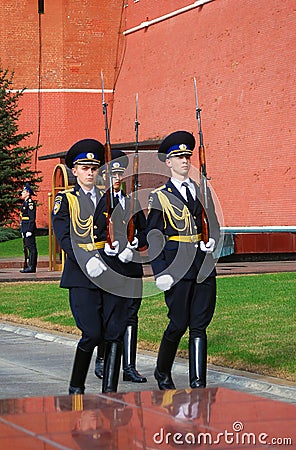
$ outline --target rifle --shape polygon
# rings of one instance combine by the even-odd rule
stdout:
[[[207,175],[206,168],[205,151],[203,141],[203,135],[201,125],[201,116],[200,114],[201,110],[198,105],[198,100],[196,83],[196,79],[194,76],[194,90],[195,94],[196,114],[196,118],[198,123],[199,145],[199,154],[200,176],[200,186],[202,209],[202,237],[204,242],[207,243],[209,239],[209,225],[207,216],[208,202],[208,198]]]
[[[102,101],[103,113],[105,120],[105,128],[106,140],[104,153],[106,172],[105,170],[106,182],[106,190],[105,188],[106,196],[106,213],[107,211],[106,220],[107,227],[106,238],[107,242],[113,250],[112,242],[114,242],[114,234],[113,223],[111,219],[112,214],[114,207],[113,185],[112,178],[112,169],[110,166],[112,159],[109,128],[108,126],[107,109],[108,104],[105,102],[104,93],[104,84],[103,73],[101,70],[102,95]]]
[[[131,201],[130,214],[130,218],[128,223],[127,232],[127,237],[130,244],[131,244],[134,238],[135,230],[135,226],[133,217],[136,211],[136,206],[138,198],[138,189],[139,185],[138,174],[138,165],[139,161],[138,148],[138,128],[140,123],[138,121],[138,92],[136,95],[136,108],[135,129],[135,133],[136,137],[135,144],[135,152],[133,162],[133,166],[132,189]]]

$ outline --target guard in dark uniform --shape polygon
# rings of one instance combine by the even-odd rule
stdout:
[[[180,340],[189,326],[189,379],[191,388],[201,388],[206,386],[207,342],[206,329],[212,319],[215,307],[216,297],[216,273],[212,254],[219,239],[219,226],[210,192],[208,200],[209,242],[202,242],[201,223],[202,206],[200,200],[200,188],[188,175],[190,167],[190,160],[195,144],[194,135],[185,131],[177,131],[166,137],[162,142],[158,151],[159,159],[165,163],[171,172],[171,177],[166,184],[152,192],[149,201],[147,224],[147,237],[149,253],[157,287],[165,293],[165,299],[168,309],[169,323],[163,335],[158,354],[157,363],[154,375],[161,390],[176,389],[170,373]]]
[[[37,261],[38,255],[36,243],[36,203],[32,199],[33,191],[31,188],[29,183],[26,183],[22,191],[21,196],[23,203],[21,212],[20,217],[20,231],[23,239],[24,247],[25,259],[24,268],[19,272],[24,273],[35,273],[36,271]]]
[[[112,161],[109,168],[112,172],[113,181],[114,201],[116,205],[112,218],[114,226],[114,235],[118,245],[114,251],[109,251],[110,256],[115,258],[105,262],[114,266],[114,263],[120,265],[120,273],[125,275],[132,298],[128,299],[128,317],[127,328],[124,336],[123,349],[123,380],[139,383],[147,382],[147,378],[143,376],[137,371],[136,366],[137,339],[138,333],[138,312],[141,304],[142,296],[142,280],[143,272],[140,254],[137,249],[146,247],[146,238],[145,234],[146,222],[145,216],[140,206],[139,201],[135,207],[135,214],[133,217],[135,228],[134,245],[132,247],[127,240],[127,225],[131,217],[131,197],[121,189],[123,177],[129,161],[125,153],[119,150],[112,150]],[[103,378],[103,370],[105,346],[103,342],[98,346],[95,369],[95,373],[99,378]],[[128,261],[132,254],[131,248],[135,251],[136,257],[136,261]],[[105,175],[105,165],[101,169],[101,173],[104,178]],[[126,254],[127,260],[123,259],[123,254]],[[123,286],[125,292],[127,286]],[[125,252],[121,254],[121,250]]]
[[[125,298],[103,289],[98,280],[104,279],[103,284],[106,289],[110,284],[111,275],[107,274],[109,270],[102,257],[106,243],[106,221],[105,208],[101,202],[102,193],[96,186],[96,182],[99,168],[104,162],[104,146],[99,142],[93,139],[84,139],[74,144],[67,153],[65,161],[77,179],[77,183],[73,188],[59,193],[56,197],[52,215],[53,229],[60,245],[67,255],[61,280],[60,287],[69,289],[70,306],[77,326],[83,333],[77,347],[69,389],[69,394],[83,394],[85,389],[85,382],[94,349],[103,338],[107,343],[107,352],[102,390],[106,392],[113,392],[117,390],[119,371],[118,361],[121,357],[123,336],[127,325],[127,302]]]

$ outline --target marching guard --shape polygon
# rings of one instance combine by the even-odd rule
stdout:
[[[93,139],[84,139],[75,143],[67,152],[65,162],[77,179],[76,185],[67,191],[61,192],[56,196],[52,216],[53,228],[58,242],[67,255],[60,284],[61,288],[68,288],[70,305],[77,327],[81,330],[82,334],[77,346],[69,388],[69,394],[83,394],[85,390],[85,382],[94,349],[104,338],[106,342],[106,352],[102,388],[102,392],[116,392],[118,383],[119,367],[122,349],[122,343],[127,324],[127,300],[121,296],[108,291],[113,275],[102,257],[106,247],[106,217],[101,199],[103,193],[97,188],[96,183],[99,168],[104,162],[104,147],[100,142]]]
[[[112,219],[115,242],[114,249],[109,248],[107,252],[107,258],[104,254],[102,255],[106,264],[125,277],[125,282],[122,286],[121,291],[122,295],[127,296],[128,308],[128,320],[123,342],[123,380],[139,383],[143,383],[148,380],[137,371],[136,366],[137,339],[138,333],[138,313],[142,299],[142,281],[143,271],[140,253],[137,249],[146,247],[146,219],[139,202],[134,206],[135,214],[132,211],[132,201],[131,196],[126,194],[122,188],[122,183],[124,180],[124,175],[129,162],[127,155],[123,151],[112,149],[112,160],[110,164],[110,169],[112,172],[112,178],[115,208],[112,215]],[[99,378],[103,378],[103,371],[105,347],[104,341],[98,347],[96,360],[95,373]],[[129,220],[133,220],[135,230],[132,245],[127,241],[127,227]],[[102,166],[100,170],[103,177],[105,177],[106,166]],[[106,200],[105,194],[102,199],[102,206]],[[103,207],[103,214],[105,210]]]
[[[180,340],[189,326],[189,382],[191,388],[202,388],[206,386],[207,344],[207,337],[206,330],[213,317],[216,300],[216,272],[212,254],[218,242],[220,231],[210,191],[208,196],[209,241],[203,242],[201,218],[203,209],[200,197],[200,186],[189,177],[190,161],[195,145],[195,137],[187,131],[177,131],[167,136],[162,142],[158,150],[158,157],[170,169],[171,177],[166,184],[153,191],[150,196],[147,223],[147,236],[149,255],[156,282],[157,287],[164,292],[168,313],[169,323],[163,335],[159,348],[157,362],[154,374],[160,390],[176,389],[171,375],[171,371]]]

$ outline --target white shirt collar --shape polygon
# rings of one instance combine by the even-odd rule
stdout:
[[[189,177],[188,177],[184,180],[181,181],[176,179],[176,178],[171,177],[171,181],[175,186],[178,190],[180,190],[182,186],[182,184],[186,182],[191,188],[192,183]]]
[[[114,196],[117,197],[123,209],[125,209],[125,198],[122,191],[121,190],[118,192],[114,193]]]
[[[114,196],[117,196],[119,200],[120,199],[123,197],[122,191],[120,189],[118,192],[114,192]]]
[[[86,195],[89,193],[91,193],[91,196],[96,196],[95,187],[94,187],[89,191],[86,190],[81,187],[81,188],[85,194]]]
[[[186,198],[186,191],[185,186],[182,186],[183,183],[187,183],[193,198],[194,200],[196,197],[196,193],[195,188],[193,183],[188,176],[184,181],[177,180],[176,178],[171,177],[171,181],[178,190],[186,200],[187,196]]]

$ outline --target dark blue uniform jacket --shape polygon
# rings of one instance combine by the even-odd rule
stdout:
[[[196,199],[193,210],[190,215],[185,199],[170,180],[166,184],[155,190],[151,194],[149,200],[149,210],[147,220],[147,237],[149,254],[153,271],[155,276],[166,274],[171,274],[174,280],[187,279],[196,280],[201,271],[208,276],[216,276],[213,257],[202,252],[199,247],[199,242],[201,238],[201,222],[202,206],[200,200],[200,190],[198,185],[194,183],[196,191]],[[217,245],[220,233],[220,229],[211,195],[209,190],[208,199],[209,206],[207,213],[209,224],[209,236],[215,239]]]
[[[20,232],[24,234],[24,236],[26,232],[31,232],[34,236],[36,232],[36,203],[29,197],[28,199],[23,202],[22,208],[20,216]]]
[[[109,291],[110,288],[124,289],[125,277],[139,278],[143,275],[141,262],[122,263],[117,256],[107,256],[104,251],[104,245],[106,241],[106,204],[105,195],[96,187],[97,205],[95,211],[80,186],[76,184],[73,188],[59,193],[56,197],[52,215],[53,227],[58,243],[67,255],[61,280],[61,287],[67,288],[74,287],[80,287],[95,288],[99,286]],[[115,239],[120,241],[120,252],[124,249],[127,243],[126,232],[129,215],[130,198],[126,195],[126,207],[124,212],[120,205],[115,208],[112,218],[114,223]],[[98,277],[93,279],[88,277],[85,268],[87,261],[93,256],[98,257],[105,262],[108,270]],[[134,216],[136,235],[139,240],[139,247],[144,246],[146,242],[145,237],[145,226],[146,222],[144,214],[141,210]]]

